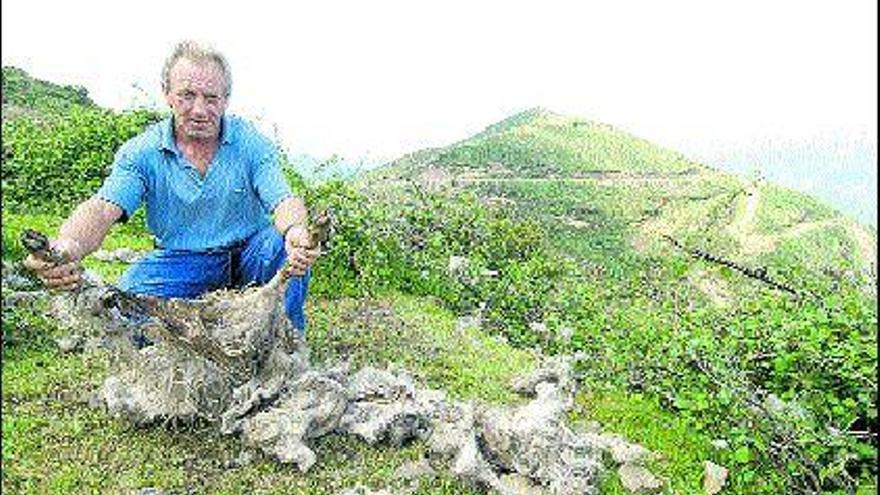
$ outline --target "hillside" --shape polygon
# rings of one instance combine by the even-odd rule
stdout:
[[[873,493],[877,483],[877,417],[876,234],[818,201],[780,187],[725,174],[609,126],[534,109],[510,117],[461,142],[414,153],[352,181],[332,180],[310,184],[292,167],[284,170],[312,208],[331,207],[336,225],[331,244],[316,265],[310,289],[308,339],[318,364],[350,359],[354,364],[409,370],[426,383],[463,400],[508,403],[510,378],[552,354],[572,356],[578,388],[571,424],[618,434],[653,451],[648,467],[661,479],[664,493],[701,493],[705,460],[730,468],[724,494],[827,493]],[[399,451],[388,445],[371,446],[337,434],[313,441],[320,463],[305,474],[262,457],[254,459],[235,439],[221,436],[208,425],[138,427],[89,407],[83,399],[107,374],[113,361],[101,352],[62,352],[54,339],[70,332],[51,317],[50,293],[9,293],[4,267],[3,344],[3,488],[28,493],[131,492],[152,487],[175,492],[337,494],[356,483],[422,494],[484,493],[445,474],[421,477],[414,485],[401,480],[396,469],[425,456],[426,446],[417,443]],[[158,116],[142,112],[119,114],[83,105],[78,91],[62,92],[58,119],[44,126],[34,114],[40,106],[4,86],[4,101],[26,101],[19,118],[3,119],[3,259],[15,263],[23,254],[17,237],[28,226],[53,234],[75,201],[87,196],[106,174],[114,149]],[[139,214],[134,221],[113,229],[103,247],[148,250],[152,241]],[[128,267],[93,255],[83,263],[112,282]],[[613,467],[601,481],[601,493],[628,494]],[[42,87],[34,81],[16,88]]]
[[[472,191],[486,204],[500,204],[517,209],[517,213],[539,220],[547,229],[561,255],[575,257],[607,266],[626,259],[669,256],[676,248],[663,237],[668,235],[689,247],[711,252],[750,267],[766,267],[770,276],[794,284],[807,269],[811,283],[826,287],[843,277],[873,292],[876,281],[876,231],[852,220],[810,196],[765,183],[718,171],[607,125],[559,115],[533,108],[492,125],[477,135],[447,147],[413,153],[363,178],[368,187],[381,190],[410,187],[414,182],[427,191]],[[709,272],[702,272],[701,280],[690,280],[718,300],[724,299],[725,283]]]
[[[60,85],[30,77],[25,71],[15,67],[2,67],[2,117],[4,122],[22,114],[43,119],[61,114],[76,106],[93,107],[95,103],[89,98],[85,87]]]
[[[526,318],[517,326],[511,318],[487,327],[525,345],[538,345],[552,352],[584,352],[593,362],[584,372],[587,387],[611,388],[654,397],[704,431],[740,432],[740,454],[757,451],[765,466],[775,462],[762,445],[774,438],[779,423],[795,424],[761,402],[776,396],[818,413],[839,427],[876,439],[876,382],[864,375],[857,386],[838,365],[853,358],[863,372],[876,373],[876,231],[858,223],[808,195],[718,171],[612,127],[533,109],[492,125],[473,137],[445,147],[416,152],[361,178],[359,187],[390,210],[413,195],[448,198],[473,195],[483,207],[533,221],[547,256],[560,271],[549,281],[534,273],[532,292],[521,292],[505,284],[482,280],[488,299],[482,315],[491,314],[496,291],[513,291],[511,296],[525,301]],[[822,397],[818,384],[838,390],[847,382],[866,408],[863,413],[832,418],[841,398]],[[803,454],[791,453],[791,463],[776,470],[790,475],[811,470]],[[788,490],[810,492],[795,476],[787,481]],[[803,431],[790,437],[822,437]],[[745,493],[763,492],[755,485]],[[860,401],[851,396],[847,405]]]

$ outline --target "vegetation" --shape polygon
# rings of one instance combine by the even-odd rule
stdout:
[[[61,115],[75,107],[94,107],[94,103],[90,99],[85,88],[78,86],[62,86],[32,78],[23,70],[13,67],[2,67],[2,102],[4,109],[4,120],[6,116],[6,111],[14,107],[22,111],[30,112],[30,116],[38,115],[43,118]]]
[[[664,455],[652,468],[663,477],[670,493],[697,493],[705,459],[731,468],[728,493],[849,492],[876,488],[877,382],[876,272],[852,232],[859,227],[810,197],[720,173],[603,124],[579,121],[537,109],[510,117],[470,139],[444,148],[420,151],[353,181],[332,180],[312,185],[287,166],[288,179],[313,208],[331,208],[337,230],[312,279],[309,338],[320,361],[348,355],[358,364],[398,364],[414,371],[422,381],[460,397],[502,402],[511,400],[504,386],[510,376],[531,366],[534,352],[575,354],[583,390],[573,422],[595,420]],[[4,310],[3,382],[4,488],[27,492],[76,492],[99,486],[122,490],[151,485],[185,489],[187,482],[220,494],[244,489],[271,492],[289,484],[304,493],[332,493],[358,479],[374,485],[389,484],[394,467],[421,454],[418,446],[399,452],[370,448],[337,437],[323,441],[317,450],[333,466],[302,476],[264,462],[229,472],[203,460],[220,463],[236,445],[205,431],[136,430],[90,411],[73,397],[99,382],[105,369],[100,355],[60,356],[48,338],[59,331],[35,309]],[[4,261],[22,257],[15,240],[23,227],[36,225],[52,233],[68,210],[100,183],[116,147],[158,117],[142,112],[120,114],[74,106],[49,126],[25,117],[3,122]],[[669,237],[803,290],[803,297],[793,297],[727,266],[696,258],[674,246]],[[110,236],[106,245],[147,248],[151,244],[140,216]],[[465,488],[440,478],[421,487],[421,493],[465,493]],[[483,323],[464,338],[455,329],[455,316],[472,315]],[[86,264],[113,279],[122,267],[90,260]],[[602,486],[607,493],[623,493],[613,475]],[[425,170],[438,171],[437,180],[425,177]]]

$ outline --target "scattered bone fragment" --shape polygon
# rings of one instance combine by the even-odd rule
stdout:
[[[710,461],[704,461],[704,478],[703,483],[704,493],[707,495],[714,495],[718,493],[722,490],[726,483],[728,475],[728,469],[722,466],[715,464]]]
[[[431,478],[435,476],[436,472],[427,459],[422,458],[417,461],[409,461],[403,464],[396,469],[394,475],[394,479],[410,481],[422,478]]]
[[[594,492],[598,473],[601,468],[600,450],[587,435],[576,433],[565,424],[564,416],[572,400],[560,391],[557,385],[544,381],[535,387],[537,395],[530,403],[514,408],[485,408],[477,415],[478,431],[486,457],[503,471],[519,473],[529,478],[534,484],[547,487],[553,494],[581,494]]]
[[[344,490],[337,495],[394,495],[389,490],[381,489],[374,491],[364,486],[359,484],[354,487]]]
[[[609,450],[614,461],[619,464],[638,464],[642,465],[647,461],[650,456],[651,452],[643,446],[626,442],[622,440],[612,442]]]
[[[622,464],[617,471],[622,485],[631,493],[650,493],[659,490],[662,486],[662,482],[648,470],[642,466],[630,464]]]
[[[235,469],[252,464],[256,458],[256,453],[252,449],[244,448],[235,456],[224,461],[223,466],[226,469]]]
[[[62,353],[71,353],[79,351],[83,349],[86,340],[82,335],[76,334],[72,334],[66,336],[60,337],[56,339],[56,344]]]

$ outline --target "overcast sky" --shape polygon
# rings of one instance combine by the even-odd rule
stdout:
[[[228,55],[234,73],[231,111],[261,120],[266,129],[275,128],[289,151],[384,160],[424,147],[447,145],[515,112],[535,106],[610,123],[645,138],[710,161],[733,160],[753,143],[821,143],[830,137],[877,153],[877,6],[875,0],[806,1],[642,1],[572,2],[382,1],[238,2],[177,0],[151,2],[3,0],[2,61],[49,81],[86,86],[96,103],[118,109],[144,103],[160,104],[159,74],[162,61],[176,41],[186,37],[209,41]],[[767,166],[772,166],[773,151],[768,148]]]

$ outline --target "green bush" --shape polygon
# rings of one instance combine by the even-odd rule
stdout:
[[[96,191],[109,171],[116,150],[126,141],[140,132],[149,124],[160,120],[155,112],[141,110],[119,114],[99,108],[73,107],[65,116],[49,123],[39,123],[32,119],[22,118],[4,122],[2,130],[2,158],[4,207],[20,211],[66,213],[77,203],[87,198]]]

